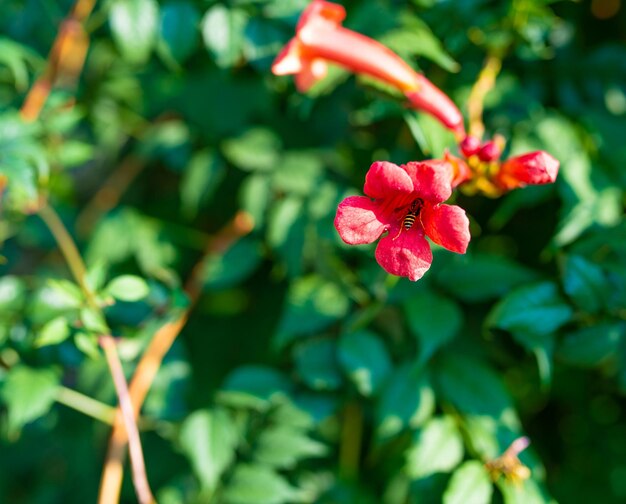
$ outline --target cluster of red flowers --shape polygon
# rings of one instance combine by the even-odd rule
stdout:
[[[504,142],[500,137],[484,142],[466,133],[462,114],[449,97],[389,49],[376,41],[340,26],[346,15],[343,6],[322,0],[313,0],[302,14],[296,28],[296,34],[276,58],[271,70],[277,75],[294,74],[297,88],[304,92],[326,75],[328,63],[334,63],[356,73],[371,76],[395,87],[406,96],[408,106],[431,114],[454,133],[459,143],[459,156],[447,152],[443,160],[427,160],[399,166],[382,160],[373,163],[366,175],[364,191],[366,195],[346,198],[338,207],[334,226],[347,244],[364,244],[373,242],[386,232],[376,248],[376,260],[387,272],[416,281],[422,277],[432,263],[432,253],[425,237],[453,252],[465,253],[470,239],[469,222],[464,210],[457,206],[443,204],[457,187],[468,193],[481,192],[490,196],[498,196],[507,191],[531,184],[554,183],[559,169],[558,161],[542,150],[504,160],[500,159]]]

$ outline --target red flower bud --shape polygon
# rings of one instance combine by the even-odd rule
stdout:
[[[467,135],[461,142],[459,145],[459,148],[462,154],[467,158],[478,153],[481,146],[481,142],[479,138],[471,135]]]
[[[501,148],[496,141],[491,140],[483,144],[478,153],[479,160],[486,162],[496,161],[500,157],[501,153]]]
[[[530,153],[514,157],[507,160],[501,164],[500,169],[494,179],[495,184],[502,189],[507,190],[525,186],[530,184],[535,185],[553,183],[558,175],[559,165],[559,161],[544,151],[536,151]]]

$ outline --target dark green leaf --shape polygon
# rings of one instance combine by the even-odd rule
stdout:
[[[244,238],[239,240],[222,255],[211,255],[207,257],[203,265],[203,270],[202,277],[205,287],[213,289],[219,289],[238,284],[253,273],[261,261],[261,250],[259,242],[252,238]]]
[[[343,382],[337,359],[337,346],[334,341],[327,339],[306,341],[298,346],[295,353],[295,362],[297,371],[307,385],[311,388],[321,390],[336,389],[340,387]]]
[[[430,291],[422,291],[413,296],[405,302],[404,307],[409,326],[413,335],[418,339],[420,346],[420,356],[421,362],[425,362],[441,347],[453,339],[461,329],[463,322],[463,314],[457,304],[447,298]]]
[[[287,397],[291,389],[291,382],[279,372],[269,368],[258,366],[245,366],[237,369],[228,376],[224,385],[220,390],[218,397],[222,403],[236,407],[249,407],[257,409],[264,409],[269,407],[271,401]]]
[[[181,193],[182,209],[183,213],[189,217],[195,217],[202,204],[204,203],[211,197],[226,174],[225,168],[212,150],[203,150],[193,155],[186,169],[180,188]]]
[[[161,10],[160,33],[160,40],[167,52],[168,56],[172,57],[175,61],[182,63],[190,56],[195,47],[198,35],[197,28],[200,19],[200,15],[193,4],[184,0],[174,2],[170,1],[162,6]]]
[[[344,370],[361,394],[368,396],[377,394],[392,369],[391,359],[385,346],[381,339],[369,331],[362,330],[354,333],[343,334],[339,341],[339,360]]]
[[[599,365],[608,358],[615,355],[624,336],[625,328],[623,323],[616,323],[604,322],[572,332],[567,333],[557,346],[556,353],[557,357],[571,364],[584,367],[593,367]]]
[[[265,430],[259,436],[255,449],[254,454],[256,461],[263,465],[267,465],[278,468],[284,468],[289,469],[295,467],[300,460],[313,457],[319,457],[325,455],[327,451],[326,447],[321,443],[312,439],[302,430],[287,426],[276,425]]]
[[[240,464],[236,468],[232,477],[224,492],[224,501],[228,504],[280,504],[288,502],[293,502],[297,495],[297,490],[288,483],[287,480],[269,468],[261,465],[247,464]]]
[[[606,304],[608,295],[610,294],[610,286],[601,268],[595,264],[588,261],[580,256],[569,256],[565,264],[563,283],[564,292],[569,295],[579,308],[589,313],[596,313]]]

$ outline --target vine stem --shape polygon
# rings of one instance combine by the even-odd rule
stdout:
[[[163,359],[184,327],[201,293],[204,264],[207,257],[224,252],[240,239],[252,231],[254,223],[250,215],[241,210],[209,243],[204,254],[193,269],[185,285],[185,290],[190,302],[183,312],[157,330],[141,358],[130,383],[129,392],[134,415],[137,416],[161,365]],[[124,460],[128,438],[123,422],[122,411],[118,409],[111,435],[105,463],[102,474],[98,502],[100,504],[108,504],[118,502],[123,476]]]
[[[485,129],[483,121],[484,100],[488,92],[494,88],[497,76],[501,70],[502,62],[502,55],[494,53],[487,56],[482,69],[476,81],[472,87],[468,100],[469,134],[481,139]]]
[[[95,295],[87,283],[86,276],[86,268],[79,252],[70,234],[60,218],[53,208],[45,202],[39,209],[38,214],[53,235],[59,247],[73,276],[83,292],[90,307],[99,311],[100,309],[96,301]]]
[[[346,479],[352,480],[356,478],[359,470],[361,451],[361,442],[363,426],[363,414],[360,405],[355,401],[347,404],[344,410],[340,449],[339,454],[339,471],[341,476]]]
[[[72,389],[60,385],[55,398],[57,402],[102,422],[111,425],[114,423],[116,409],[113,407],[96,400]]]
[[[37,120],[46,102],[55,83],[59,78],[66,77],[70,82],[75,82],[82,71],[89,44],[89,38],[83,27],[84,23],[90,15],[97,0],[77,0],[66,18],[62,22],[47,59],[46,67],[43,73],[34,83],[27,94],[20,110],[20,114],[25,121],[30,122]]]
[[[100,344],[104,351],[114,383],[119,402],[119,406],[128,440],[132,469],[132,477],[139,504],[151,504],[156,502],[151,491],[146,474],[144,457],[132,402],[117,350],[115,340],[110,335],[102,335],[99,340]]]

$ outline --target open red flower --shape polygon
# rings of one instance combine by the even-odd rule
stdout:
[[[335,63],[353,72],[368,75],[392,85],[404,93],[411,107],[429,112],[447,127],[463,137],[464,128],[462,115],[456,106],[446,95],[423,76],[415,71],[395,53],[375,40],[342,27],[341,23],[347,15],[343,6],[321,0],[315,0],[303,11],[296,28],[296,35],[282,50],[273,63],[272,70],[275,75],[295,74],[296,86],[302,93],[326,75],[328,62]]]
[[[364,191],[367,196],[356,196],[348,197],[340,203],[335,219],[335,226],[344,242],[351,244],[365,244],[375,242],[385,231],[389,232],[379,241],[375,254],[377,262],[389,273],[416,281],[424,275],[432,263],[432,253],[426,236],[436,243],[456,253],[465,253],[470,239],[469,222],[464,210],[457,206],[441,204],[451,196],[452,167],[448,162],[437,160],[421,161],[399,166],[388,162],[374,162],[366,175]]]

